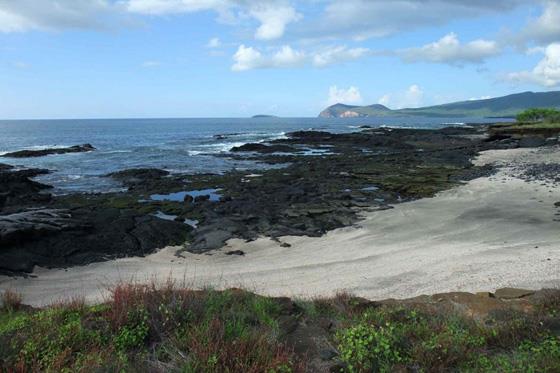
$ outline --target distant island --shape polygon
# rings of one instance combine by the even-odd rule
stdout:
[[[385,116],[415,116],[438,117],[492,117],[513,118],[520,112],[527,109],[535,107],[560,109],[560,91],[554,91],[552,92],[525,92],[502,97],[478,100],[472,100],[419,108],[407,108],[395,110],[390,109],[383,105],[379,104],[375,104],[367,106],[359,106],[347,105],[338,103],[327,108],[320,113],[318,117],[329,118],[343,118]]]
[[[273,115],[257,114],[259,115],[255,115],[250,118],[256,119],[261,118],[277,118],[277,116]]]

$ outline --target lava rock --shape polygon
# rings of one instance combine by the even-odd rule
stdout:
[[[283,153],[289,153],[294,152],[294,148],[286,145],[268,145],[257,143],[248,143],[241,146],[231,148],[230,151],[233,152],[249,152],[270,153],[274,153],[278,152]]]
[[[201,195],[196,197],[195,196],[194,201],[196,203],[198,203],[210,200],[210,195]]]
[[[97,149],[90,144],[84,144],[82,145],[75,145],[70,147],[62,148],[52,148],[36,150],[23,150],[4,154],[3,157],[16,158],[38,157],[55,154],[77,153],[80,152],[89,152]]]

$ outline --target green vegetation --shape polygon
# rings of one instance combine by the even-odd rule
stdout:
[[[517,115],[517,122],[513,123],[499,123],[490,127],[490,132],[497,135],[522,136],[536,136],[547,137],[558,136],[560,133],[560,110],[543,108],[531,108],[522,112]]]
[[[104,304],[90,306],[79,299],[36,310],[21,304],[21,298],[13,292],[4,292],[0,312],[0,371],[59,371],[64,372],[99,371],[260,372],[274,373],[315,371],[314,361],[329,360],[330,369],[343,372],[444,371],[479,372],[557,372],[560,365],[560,339],[557,326],[560,321],[560,290],[546,293],[533,303],[523,303],[526,313],[509,306],[514,303],[471,296],[475,309],[491,303],[502,310],[472,317],[448,307],[451,303],[427,301],[414,303],[400,302],[377,303],[343,294],[327,299],[293,302],[286,298],[269,298],[234,289],[225,291],[178,289],[170,283],[162,287],[124,284],[113,289],[111,298]],[[332,357],[323,360],[311,344],[323,339],[335,350]]]
[[[560,124],[560,111],[555,109],[541,108],[532,108],[522,112],[518,114],[516,118],[517,122],[524,123],[533,123],[541,122],[545,124]]]

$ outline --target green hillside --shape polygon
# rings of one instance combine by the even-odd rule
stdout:
[[[397,110],[392,110],[382,105],[356,106],[338,104],[331,106],[320,113],[319,117],[358,117],[381,116],[416,116],[439,117],[514,117],[520,112],[529,108],[537,107],[542,108],[555,108],[560,109],[560,91],[553,92],[539,92],[541,93],[527,92],[515,94],[502,97],[480,100],[465,101],[434,106],[418,108],[408,108]]]

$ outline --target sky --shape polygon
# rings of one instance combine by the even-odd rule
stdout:
[[[560,0],[195,0],[0,0],[0,119],[173,117],[243,117],[259,114],[299,117],[315,116],[328,105],[338,102],[357,105],[378,103],[394,108],[427,106],[449,102],[494,97],[525,91],[548,91],[560,89]]]

